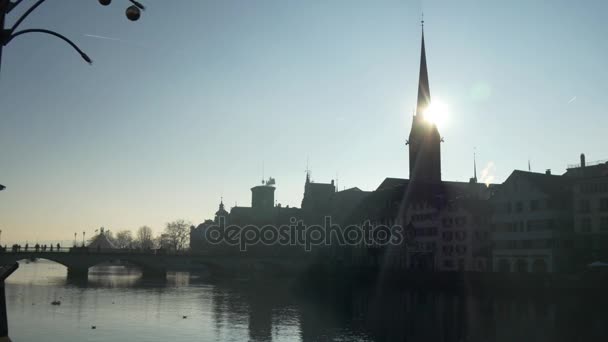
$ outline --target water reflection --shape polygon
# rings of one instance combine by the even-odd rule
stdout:
[[[146,341],[189,341],[193,340],[218,341],[512,341],[583,341],[606,340],[608,330],[603,323],[608,314],[608,297],[591,294],[545,293],[473,296],[447,292],[408,291],[390,286],[380,289],[354,282],[317,284],[303,287],[293,279],[274,278],[251,280],[215,280],[207,276],[181,272],[171,273],[163,281],[144,279],[137,269],[113,265],[100,266],[92,269],[87,279],[67,279],[65,267],[52,263],[41,262],[22,266],[9,280],[7,287],[7,302],[11,335],[14,340],[102,341],[115,340]],[[60,306],[49,305],[53,300],[61,300]]]

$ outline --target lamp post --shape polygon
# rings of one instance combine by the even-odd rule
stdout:
[[[82,232],[83,236],[82,247],[85,247],[85,231]]]
[[[74,236],[74,247],[77,247],[77,234],[75,231]]]
[[[26,33],[42,33],[54,36],[62,40],[68,44],[79,53],[83,60],[90,64],[93,62],[88,55],[81,50],[78,46],[65,36],[53,31],[45,29],[28,29],[19,31],[15,31],[23,21],[46,0],[37,0],[29,9],[24,12],[10,28],[5,29],[5,16],[19,5],[24,0],[17,0],[13,1],[9,0],[0,0],[0,66],[1,68],[2,48],[15,38]],[[141,12],[145,8],[142,4],[135,0],[126,0],[133,4],[128,7],[125,14],[129,20],[136,21],[140,18]],[[111,0],[97,0],[101,5],[106,6],[110,5]]]

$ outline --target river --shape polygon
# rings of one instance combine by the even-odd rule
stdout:
[[[142,279],[138,270],[119,266],[101,266],[90,269],[88,280],[69,281],[65,267],[49,261],[41,260],[30,263],[22,262],[19,269],[8,278],[6,286],[9,332],[12,341],[302,341],[577,341],[608,341],[608,297],[579,294],[491,295],[477,296],[454,293],[409,291],[375,286],[318,286],[306,291],[287,279],[227,280],[220,281],[184,272],[170,273],[165,281],[151,281]],[[57,299],[61,305],[51,305]]]

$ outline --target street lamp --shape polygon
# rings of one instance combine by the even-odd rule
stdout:
[[[82,247],[85,247],[85,233],[83,230],[83,238]]]
[[[93,62],[88,55],[81,50],[78,46],[65,36],[53,31],[45,29],[28,29],[19,31],[15,31],[21,23],[39,6],[47,0],[38,0],[26,11],[17,20],[8,30],[4,28],[6,14],[10,13],[13,9],[19,5],[23,0],[16,0],[12,3],[11,0],[0,0],[0,67],[1,65],[2,47],[8,44],[14,38],[27,33],[42,33],[51,35],[63,40],[79,53],[83,60],[90,64]],[[145,7],[137,1],[133,0],[127,0],[134,5],[132,5],[127,8],[126,13],[127,18],[132,21],[136,21],[140,18],[141,12]],[[101,5],[106,6],[110,4],[112,0],[98,0]]]

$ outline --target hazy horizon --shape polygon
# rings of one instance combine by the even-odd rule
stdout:
[[[442,146],[442,179],[467,182],[473,173],[473,150],[476,149],[478,177],[486,168],[489,182],[502,183],[514,169],[527,170],[530,159],[532,171],[560,174],[584,152],[588,161],[607,159],[606,145],[608,70],[605,65],[608,48],[603,15],[608,12],[608,2],[592,1],[581,7],[575,0],[548,3],[483,1],[284,2],[280,1],[148,1],[140,22],[132,23],[123,18],[124,5],[116,1],[104,8],[95,1],[46,2],[24,22],[22,28],[41,27],[55,30],[76,41],[95,61],[90,67],[62,41],[40,34],[23,35],[4,48],[0,76],[0,183],[8,187],[0,193],[1,245],[10,242],[72,240],[74,232],[91,234],[101,226],[115,231],[148,225],[158,234],[167,222],[182,218],[196,224],[213,217],[222,196],[227,207],[250,205],[250,188],[272,175],[277,181],[276,202],[300,208],[308,159],[314,181],[326,183],[337,177],[340,188],[375,189],[386,177],[409,178],[407,140],[416,99],[420,52],[420,13],[424,11],[426,49],[432,100],[440,99],[449,109],[448,119],[438,127],[445,140]],[[13,23],[16,15],[11,13],[6,22]],[[23,13],[23,4],[14,12]]]

